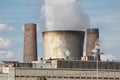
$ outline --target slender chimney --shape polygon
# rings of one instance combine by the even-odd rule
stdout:
[[[24,63],[28,63],[32,61],[36,61],[37,59],[37,39],[36,34],[37,36],[36,29],[36,24],[31,23],[29,24],[25,24],[24,29]]]
[[[99,41],[99,29],[97,28],[90,28],[92,29],[87,29],[87,38],[86,51],[86,56],[92,56],[93,54],[92,55],[92,51],[95,47],[95,44],[98,39]],[[100,60],[100,55],[98,55],[98,60]]]

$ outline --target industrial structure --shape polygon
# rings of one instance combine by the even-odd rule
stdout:
[[[68,60],[66,59],[71,60],[80,60],[83,55],[84,38],[85,32],[83,31],[66,31],[60,30],[62,31],[47,31],[43,32],[43,36],[44,48],[44,59],[61,59]]]
[[[8,67],[3,68],[0,75],[0,80],[40,80],[41,77],[43,77],[47,79],[48,80],[97,80],[95,79],[102,80],[120,80],[120,62],[99,62],[99,68],[98,73],[97,73],[96,68],[96,61],[88,61],[72,60],[49,60],[38,63],[18,63],[20,64],[16,67],[12,66],[8,68]],[[13,64],[8,64],[5,66],[11,65]],[[95,74],[99,74],[97,75]]]
[[[37,49],[36,24],[32,24],[34,23],[30,24],[25,24],[24,43],[24,54],[23,59],[24,57],[24,63],[20,63],[17,61],[3,61],[6,63],[0,65],[0,80],[39,80],[42,78],[46,79],[47,80],[120,80],[120,62],[106,61],[101,61],[99,52],[100,54],[99,44],[97,43],[99,40],[99,29],[95,28],[93,28],[87,29],[87,33],[85,37],[85,31],[62,30],[50,31],[45,31],[41,34],[43,34],[44,52],[44,58],[42,58],[39,60],[37,60]],[[86,36],[86,54],[87,55],[83,56],[83,50],[85,39]],[[95,53],[99,56],[95,57],[93,56],[93,52],[96,48],[96,52]],[[96,47],[97,44],[97,49]]]
[[[37,39],[36,28],[36,24],[31,23],[29,24],[25,24],[24,31],[24,57],[23,57],[24,59],[24,63],[32,62],[33,61],[37,61]]]

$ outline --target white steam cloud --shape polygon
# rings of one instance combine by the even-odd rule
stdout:
[[[89,19],[87,15],[83,13],[82,8],[81,10],[81,5],[79,0],[44,0],[45,3],[42,10],[43,10],[45,19],[45,26],[46,26],[45,30],[83,30],[89,27]]]

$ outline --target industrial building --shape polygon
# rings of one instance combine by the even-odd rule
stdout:
[[[65,30],[45,31],[41,34],[43,34],[44,54],[44,58],[42,58],[39,60],[37,60],[37,51],[36,28],[36,24],[31,23],[29,24],[25,24],[24,41],[24,53],[23,57],[24,62],[22,63],[17,62],[19,61],[4,61],[4,64],[1,64],[0,67],[0,80],[40,80],[40,78],[44,78],[48,80],[120,80],[120,62],[110,61],[101,61],[100,56],[100,50],[98,40],[99,42],[99,29],[95,28],[91,28],[86,31]],[[87,55],[83,56],[83,51],[84,43],[86,42],[86,54]],[[85,32],[87,32],[86,35],[87,36],[85,36]],[[85,41],[85,37],[86,37],[87,41]],[[94,57],[93,54],[96,54]]]
[[[0,74],[0,80],[40,80],[40,77],[44,77],[48,80],[96,80],[98,77],[98,80],[120,80],[120,62],[99,62],[98,72],[97,74],[96,67],[96,61],[88,61],[72,60],[73,61],[65,60],[48,60],[50,61],[46,60],[48,61],[43,61],[42,63],[42,61],[39,63],[19,63],[17,67],[10,67],[6,70],[7,69],[2,69],[4,70],[2,74]]]

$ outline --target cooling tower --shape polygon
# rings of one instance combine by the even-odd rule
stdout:
[[[25,24],[24,29],[24,63],[27,63],[32,61],[36,61],[37,59],[37,43],[36,30],[36,24]]]
[[[92,52],[95,47],[95,43],[96,43],[98,39],[99,41],[99,29],[97,28],[90,28],[92,29],[87,29],[87,41],[86,45],[87,43],[86,48],[86,56],[92,56],[93,55]],[[100,56],[98,56],[98,60],[100,60]]]
[[[44,58],[47,59],[63,59],[76,60],[80,59],[83,54],[84,37],[85,32],[83,31],[45,31],[47,32],[43,32],[44,46]]]

